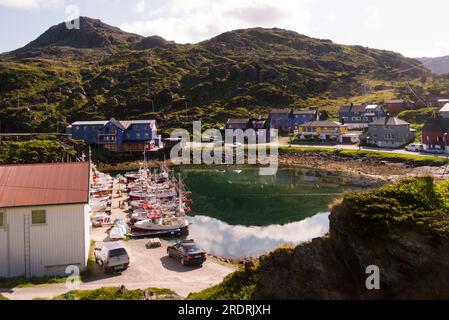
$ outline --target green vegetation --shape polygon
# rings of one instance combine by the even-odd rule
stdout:
[[[421,125],[422,125],[436,112],[438,112],[439,108],[422,108],[424,109],[412,110],[408,110],[401,112],[398,116],[399,118],[412,124]]]
[[[405,179],[396,184],[388,185],[380,189],[367,193],[350,193],[346,195],[340,209],[354,214],[371,221],[385,223],[414,223],[424,225],[437,232],[449,233],[449,181],[435,183],[431,177],[423,177],[416,179]]]
[[[67,159],[67,156],[72,156],[76,154],[75,150],[64,145],[57,141],[51,140],[34,140],[30,141],[17,142],[7,141],[1,142],[0,155],[0,163],[27,163],[50,162],[60,161]]]
[[[155,297],[155,299],[162,300],[168,300],[173,299],[177,297],[176,293],[169,289],[149,288],[145,290],[125,290],[122,292],[120,288],[103,288],[95,290],[79,290],[71,291],[62,295],[53,298],[53,300],[145,300],[145,292],[147,292],[147,295],[151,295]]]
[[[29,279],[25,277],[16,277],[14,278],[0,278],[0,288],[23,288],[30,287],[38,285],[47,284],[58,284],[65,283],[68,277],[38,277]]]
[[[286,30],[258,28],[228,32],[198,44],[176,45],[160,39],[149,39],[127,34],[104,24],[94,23],[91,19],[83,18],[83,37],[69,38],[63,24],[45,33],[29,47],[22,49],[18,55],[14,52],[0,55],[0,117],[2,121],[2,131],[28,131],[53,132],[75,120],[93,120],[109,118],[157,118],[165,134],[172,128],[191,127],[191,121],[201,119],[206,127],[221,127],[228,117],[266,116],[269,109],[276,107],[306,107],[317,106],[328,112],[331,118],[336,118],[339,105],[346,103],[379,103],[396,97],[411,98],[406,82],[410,82],[419,93],[442,92],[445,82],[441,79],[433,80],[419,61],[391,52],[355,46],[338,45],[327,40],[315,39]],[[89,49],[81,39],[98,39],[98,43],[89,43]]]
[[[231,274],[226,277],[221,284],[212,287],[203,291],[196,293],[191,293],[187,298],[187,300],[250,300],[257,299],[256,291],[257,287],[257,269],[249,270],[246,271],[242,269]]]
[[[98,266],[96,262],[94,251],[96,242],[92,240],[91,239],[89,253],[86,270],[82,273],[81,277],[83,278],[88,277],[94,274]]]

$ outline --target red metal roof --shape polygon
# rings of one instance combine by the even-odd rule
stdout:
[[[40,164],[16,165],[0,165],[0,208],[62,204],[87,203],[89,196],[89,169],[90,167],[88,162],[78,162],[74,163],[62,163]]]

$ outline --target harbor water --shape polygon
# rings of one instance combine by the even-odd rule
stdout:
[[[261,176],[258,169],[239,169],[230,167],[216,168],[198,168],[184,167],[177,170],[192,193],[193,205],[190,219],[189,237],[195,240],[210,254],[224,258],[235,259],[250,257],[257,257],[282,245],[295,245],[326,234],[329,229],[329,207],[335,199],[342,198],[344,193],[351,191],[365,191],[369,183],[361,178],[338,173],[299,168],[284,168],[279,170],[275,176]]]

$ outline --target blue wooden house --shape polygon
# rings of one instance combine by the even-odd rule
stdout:
[[[294,130],[295,130],[300,126],[306,123],[317,121],[319,121],[319,114],[318,109],[311,109],[309,110],[293,110],[291,117],[290,123],[290,127]]]
[[[298,128],[299,126],[309,122],[318,121],[319,119],[319,114],[318,109],[302,110],[297,110],[287,108],[283,109],[275,109],[271,110],[269,117],[270,126],[271,128],[280,130],[285,132],[292,131]]]
[[[270,111],[269,118],[270,128],[275,129],[282,131],[286,131],[284,132],[290,131],[291,127],[291,125],[290,127],[293,110],[288,108],[283,108],[285,109],[274,109]]]
[[[66,132],[71,135],[73,139],[82,140],[91,145],[99,145],[111,151],[120,152],[134,152],[148,150],[153,150],[162,147],[161,137],[157,132],[156,120],[136,120],[120,121],[113,118],[108,121],[81,121],[75,122],[68,126]]]
[[[366,128],[371,123],[378,119],[386,117],[386,113],[382,105],[355,105],[351,104],[351,105],[342,106],[339,111],[339,119],[342,124],[347,125],[349,129]]]

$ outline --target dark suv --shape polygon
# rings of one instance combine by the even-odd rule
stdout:
[[[180,261],[182,265],[202,265],[206,261],[207,257],[206,252],[202,249],[192,240],[184,240],[179,242],[174,245],[167,248],[167,253],[169,257],[174,258]]]

